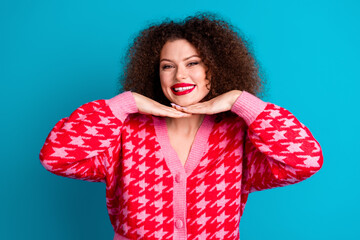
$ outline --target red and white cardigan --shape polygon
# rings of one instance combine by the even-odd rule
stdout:
[[[296,183],[309,177],[321,168],[323,161],[321,148],[308,129],[287,110],[273,104],[264,102],[258,98],[246,92],[242,93],[230,110],[236,114],[216,122],[215,115],[206,115],[197,133],[187,160],[184,167],[170,144],[164,118],[139,114],[131,93],[125,92],[111,99],[94,101],[83,105],[66,118],[59,121],[51,131],[40,153],[41,164],[48,170],[57,175],[96,182],[104,182],[106,186],[106,200],[109,216],[115,232],[114,239],[199,239],[239,239],[239,225],[249,193]]]

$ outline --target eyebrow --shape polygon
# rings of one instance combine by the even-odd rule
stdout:
[[[191,56],[184,58],[183,61],[185,61],[193,57],[199,57],[200,59],[199,55],[191,55]],[[172,60],[164,58],[160,60],[160,62],[164,61],[168,61],[172,62]]]

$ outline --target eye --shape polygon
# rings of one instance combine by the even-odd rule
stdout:
[[[168,69],[172,67],[171,65],[163,65],[162,68],[163,70]]]
[[[189,66],[193,66],[199,64],[199,62],[191,62],[187,65]]]

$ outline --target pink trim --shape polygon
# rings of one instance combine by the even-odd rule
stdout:
[[[184,167],[177,155],[176,151],[172,147],[168,135],[166,123],[165,118],[158,117],[152,116],[157,137],[167,164],[170,170],[174,174],[174,178],[179,171],[184,172],[188,176],[190,175],[199,163],[207,147],[207,142],[211,132],[213,126],[215,121],[215,115],[205,115],[204,119],[200,127],[197,132],[193,143],[187,160]]]
[[[206,115],[200,127],[197,132],[193,143],[187,160],[185,164],[185,170],[188,177],[192,173],[199,163],[204,154],[208,147],[208,139],[212,130],[213,126],[215,122],[215,115]]]
[[[245,91],[242,92],[242,93],[235,102],[231,109],[231,111],[235,113],[239,116],[243,118],[248,126],[250,125],[265,108],[268,104],[255,96]]]
[[[214,124],[214,116],[210,116],[206,115],[200,127],[197,132],[188,157],[184,167],[183,166],[175,151],[172,147],[169,140],[165,118],[162,118],[153,116],[154,125],[157,137],[165,160],[173,176],[173,198],[174,220],[174,232],[173,239],[186,239],[187,234],[186,217],[186,186],[187,178],[193,171],[199,163],[208,145],[208,139]]]
[[[110,99],[106,100],[107,105],[109,106],[113,113],[115,117],[117,117],[122,123],[126,118],[127,116],[132,113],[137,113],[138,111],[134,98],[131,92],[127,91],[120,94]]]
[[[115,232],[115,234],[113,240],[131,240],[127,238],[126,238]]]

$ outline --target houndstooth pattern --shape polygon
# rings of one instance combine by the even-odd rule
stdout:
[[[155,131],[155,127],[151,116],[132,114],[123,122],[114,116],[104,100],[99,100],[83,105],[67,118],[60,120],[50,133],[40,153],[41,162],[46,169],[58,175],[90,181],[106,183],[106,197],[109,216],[115,232],[126,239],[173,239],[175,221],[173,209],[174,194],[173,190],[174,178],[166,162]],[[186,217],[187,239],[239,239],[239,225],[249,193],[295,183],[306,179],[320,169],[323,161],[320,147],[307,128],[303,125],[288,111],[269,102],[265,109],[249,127],[240,117],[228,117],[214,124],[207,142],[206,150],[192,173],[186,178]]]

